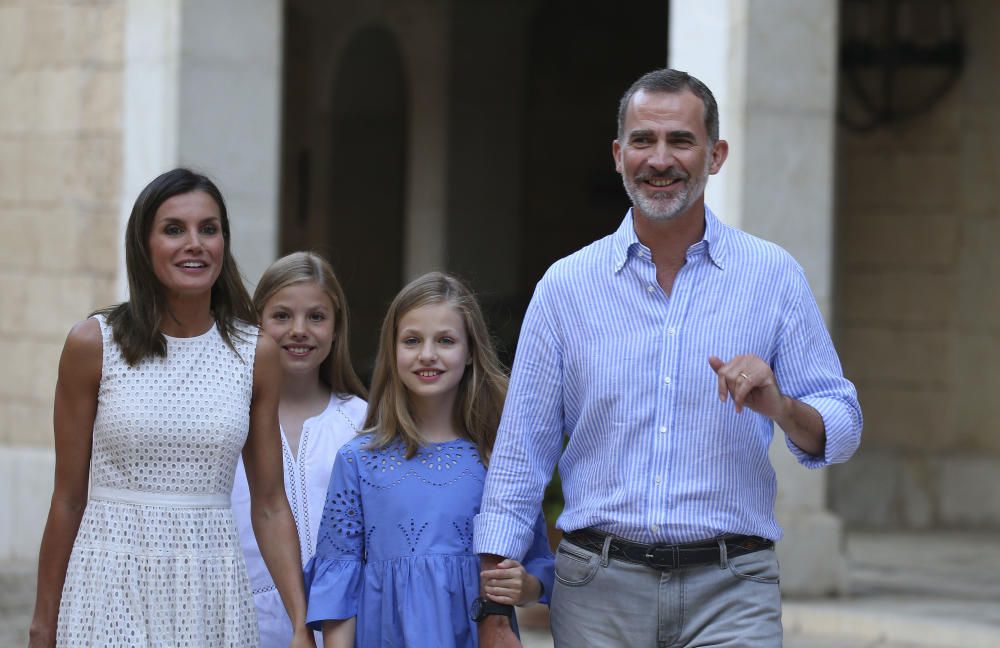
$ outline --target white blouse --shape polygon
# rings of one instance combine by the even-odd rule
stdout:
[[[356,435],[363,425],[367,403],[354,395],[343,401],[333,394],[328,407],[320,414],[306,420],[303,424],[297,456],[293,456],[283,429],[281,433],[285,491],[295,520],[300,541],[301,560],[304,565],[313,555],[333,464],[340,447]],[[241,458],[237,467],[232,496],[233,513],[240,537],[257,613],[262,648],[288,647],[292,636],[292,628],[277,590],[264,562],[253,533],[250,514],[250,495],[245,469]],[[321,639],[317,635],[317,644],[322,646]]]

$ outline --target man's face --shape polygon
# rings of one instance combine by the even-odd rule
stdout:
[[[674,93],[640,91],[631,98],[625,117],[622,137],[613,142],[613,153],[617,170],[622,176],[624,187],[638,215],[653,221],[668,221],[694,209],[701,210],[708,176],[718,172],[726,158],[728,146],[724,140],[710,144],[704,121],[704,105],[698,97],[688,90]]]

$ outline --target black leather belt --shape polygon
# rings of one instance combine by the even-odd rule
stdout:
[[[644,565],[661,570],[720,563],[720,548],[717,540],[712,540],[683,544],[642,544],[612,536],[608,556],[624,561]],[[740,535],[724,536],[727,557],[735,557],[774,547],[773,541],[756,536]],[[564,537],[570,542],[597,555],[602,554],[607,533],[588,528],[566,533]]]

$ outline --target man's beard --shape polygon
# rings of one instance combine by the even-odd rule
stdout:
[[[650,220],[662,222],[671,220],[682,214],[691,204],[697,196],[703,195],[708,176],[708,164],[700,179],[691,184],[690,176],[670,168],[664,173],[644,173],[636,176],[631,183],[623,172],[622,174],[623,186],[633,205],[641,214]],[[671,196],[661,192],[652,197],[644,194],[640,188],[642,183],[654,178],[667,179],[677,179],[684,183],[683,187]]]

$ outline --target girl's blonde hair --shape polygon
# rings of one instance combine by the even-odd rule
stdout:
[[[382,448],[399,439],[406,445],[406,458],[412,457],[423,442],[409,407],[409,395],[398,374],[396,359],[396,341],[399,322],[411,310],[428,305],[446,303],[452,306],[461,317],[465,326],[471,363],[467,366],[458,387],[453,414],[453,422],[476,446],[484,464],[488,464],[500,419],[508,383],[507,374],[497,358],[480,306],[471,290],[455,277],[439,272],[431,272],[418,278],[403,288],[390,305],[382,325],[373,378],[365,431],[374,433],[370,448]]]
[[[253,305],[260,320],[266,303],[278,292],[289,286],[305,283],[315,283],[331,300],[334,311],[334,338],[331,350],[320,366],[319,377],[338,397],[343,398],[353,395],[366,399],[367,391],[355,372],[350,360],[349,337],[349,311],[343,291],[329,263],[316,253],[299,251],[282,257],[269,266],[260,279],[253,296]]]

